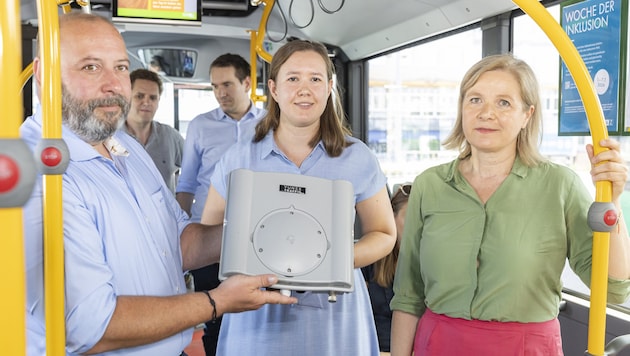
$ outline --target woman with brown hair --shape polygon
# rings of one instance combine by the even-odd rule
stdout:
[[[297,40],[284,45],[274,54],[270,67],[268,114],[257,125],[253,142],[241,142],[231,147],[219,161],[211,178],[211,185],[201,221],[210,225],[223,223],[227,193],[227,178],[234,169],[243,168],[261,172],[278,172],[349,181],[353,185],[355,210],[361,223],[362,234],[354,245],[354,292],[338,295],[335,303],[328,303],[328,294],[309,291],[292,293],[299,301],[291,308],[264,308],[257,313],[247,313],[241,318],[224,318],[221,326],[217,354],[224,356],[239,355],[349,355],[378,356],[378,343],[368,294],[360,269],[386,256],[395,245],[395,225],[387,191],[386,179],[373,152],[361,141],[351,136],[343,122],[344,116],[334,84],[334,68],[324,45],[316,42]]]

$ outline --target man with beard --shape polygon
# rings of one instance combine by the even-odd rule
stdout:
[[[63,217],[64,221],[66,350],[69,355],[92,353],[107,355],[178,355],[190,342],[194,326],[228,312],[256,309],[265,303],[294,303],[295,299],[260,289],[276,282],[276,276],[234,276],[209,292],[187,293],[182,272],[217,262],[220,254],[221,227],[191,223],[166,186],[159,172],[141,145],[129,135],[117,129],[127,114],[131,92],[128,57],[122,37],[110,22],[95,15],[73,13],[60,17],[60,41],[63,119],[62,136],[69,149],[70,163],[63,177]],[[24,224],[27,266],[27,328],[28,354],[45,355],[45,346],[42,241],[42,187],[40,182],[24,209]],[[42,118],[39,112],[26,120],[21,129],[22,138],[33,148],[38,142],[42,131]],[[37,57],[34,61],[34,78],[41,87],[42,61]]]
[[[199,223],[210,186],[210,179],[216,164],[227,149],[235,143],[252,139],[256,125],[267,111],[256,107],[250,99],[250,92],[255,83],[251,83],[250,64],[242,57],[236,54],[226,53],[216,58],[210,65],[210,78],[215,97],[220,107],[195,117],[188,126],[181,172],[176,191],[176,197],[181,206],[191,217],[192,221]],[[218,263],[192,271],[196,290],[212,289],[218,285]],[[221,319],[216,321],[206,323],[205,332],[203,338],[204,348],[207,356],[215,356]]]

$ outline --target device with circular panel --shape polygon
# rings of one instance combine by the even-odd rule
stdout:
[[[246,274],[251,275],[272,273],[278,276],[278,283],[271,287],[283,290],[314,291],[328,292],[332,296],[337,292],[352,292],[353,285],[354,256],[353,252],[354,194],[351,183],[344,180],[333,180],[293,174],[270,172],[256,172],[245,169],[238,169],[230,173],[226,205],[219,276],[222,280],[234,274]]]

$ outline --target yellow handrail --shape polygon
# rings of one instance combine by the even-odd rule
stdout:
[[[267,98],[266,95],[259,95],[256,93],[257,85],[257,69],[256,65],[257,61],[257,57],[255,47],[257,32],[250,30],[250,64],[250,70],[251,92],[250,97],[253,102],[266,102]]]
[[[21,90],[22,90],[32,75],[33,73],[33,64],[31,61],[24,69],[21,73],[19,78],[21,84],[20,86]]]
[[[257,54],[264,60],[268,63],[270,63],[272,59],[272,55],[270,54],[264,49],[263,42],[265,35],[265,28],[269,17],[274,5],[275,0],[263,0],[262,3],[265,7],[260,21],[258,30],[256,33],[255,49]]]
[[[578,90],[583,101],[589,124],[595,153],[599,153],[607,149],[600,146],[599,142],[604,139],[609,138],[601,106],[588,70],[574,44],[556,21],[538,1],[532,0],[512,0],[536,22],[554,44],[575,81]],[[590,355],[604,355],[605,341],[607,284],[610,232],[594,232],[591,280],[591,296],[589,316],[588,343],[588,351]],[[596,182],[595,202],[611,202],[612,196],[612,185],[610,181]]]
[[[0,350],[6,355],[25,355],[26,345],[26,323],[25,318],[26,296],[25,257],[23,238],[23,213],[21,207],[0,208],[0,226],[2,226],[2,248],[0,248],[0,283],[3,287],[2,300],[0,304]],[[16,94],[21,92],[18,75],[21,67],[21,40],[20,5],[18,0],[4,0],[4,8],[0,13],[0,21],[2,49],[0,59],[0,73],[2,73],[2,83],[0,83],[0,97],[2,110],[5,115],[0,121],[0,139],[19,139],[19,127],[22,120],[22,111],[21,100],[16,100]]]
[[[263,0],[258,2],[258,4],[262,3],[265,7],[260,21],[258,31],[249,30],[250,36],[250,64],[251,66],[250,77],[252,85],[250,97],[253,102],[266,102],[268,98],[264,95],[257,95],[256,91],[257,87],[257,55],[259,56],[268,63],[270,63],[272,59],[272,55],[270,54],[264,49],[263,42],[265,35],[265,28],[270,14],[273,8],[275,0]]]
[[[43,175],[43,226],[44,248],[44,266],[46,334],[47,355],[65,355],[65,326],[63,234],[62,175]],[[59,23],[57,2],[47,0],[38,0],[39,42],[39,47],[41,71],[41,101],[43,122],[42,135],[45,139],[61,139],[61,86],[59,40]]]

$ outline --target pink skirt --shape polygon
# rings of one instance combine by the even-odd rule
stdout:
[[[472,320],[454,318],[434,313],[428,308],[418,323],[414,344],[414,351],[416,356],[449,356],[454,355],[513,356],[563,356],[559,320],[555,319],[546,322],[534,323],[503,322]]]

